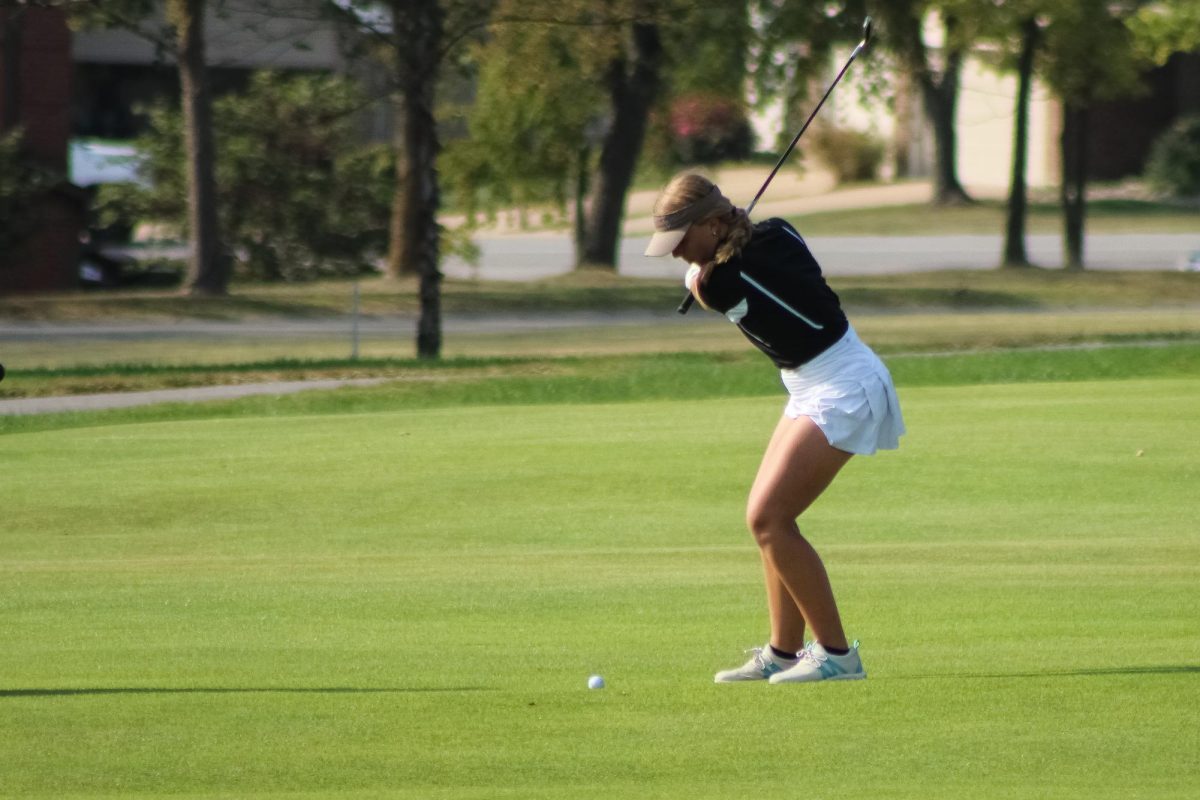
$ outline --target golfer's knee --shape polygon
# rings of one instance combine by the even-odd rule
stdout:
[[[746,519],[746,526],[760,547],[768,546],[779,536],[786,535],[790,528],[790,521],[783,515],[768,506],[753,503],[747,508]]]

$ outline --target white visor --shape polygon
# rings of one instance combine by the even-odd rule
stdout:
[[[690,223],[681,228],[667,231],[655,231],[644,253],[645,256],[658,257],[671,254],[683,239],[690,228]]]

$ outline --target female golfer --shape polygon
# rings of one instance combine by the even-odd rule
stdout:
[[[799,531],[796,519],[813,503],[853,455],[897,448],[904,426],[890,374],[875,354],[857,337],[802,237],[783,219],[771,219],[752,225],[744,209],[736,208],[711,181],[697,174],[680,174],[662,191],[654,210],[655,233],[645,254],[652,257],[670,254],[691,264],[684,284],[702,306],[722,313],[779,367],[790,398],[766,450],[748,499],[747,523],[762,553],[771,639],[742,666],[715,674],[716,683],[762,680],[777,683],[866,678],[856,643],[848,642],[822,559]],[[806,628],[813,639],[805,646]]]

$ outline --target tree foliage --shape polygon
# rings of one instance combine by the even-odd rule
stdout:
[[[162,52],[174,53],[174,35],[171,25],[164,19],[155,16],[155,11],[163,8],[163,0],[78,0],[65,4],[70,24],[77,29],[94,29],[117,28],[129,31],[152,43]]]
[[[215,135],[220,156],[217,166],[218,204],[222,228],[237,256],[237,270],[243,277],[266,280],[298,280],[333,274],[351,274],[372,269],[372,260],[385,251],[394,164],[386,148],[357,146],[354,115],[364,101],[359,88],[337,76],[288,76],[265,72],[254,75],[245,93],[226,95],[215,102]],[[150,111],[150,130],[136,142],[145,158],[139,170],[147,186],[107,187],[102,194],[103,223],[113,223],[115,218],[160,219],[185,227],[187,221],[182,114],[175,108],[159,107]]]
[[[553,202],[564,211],[580,173],[591,168],[587,146],[597,140],[603,129],[605,97],[597,79],[614,43],[598,23],[602,35],[597,35],[585,14],[552,16],[552,7],[531,7],[530,3],[502,2],[496,17],[511,20],[496,25],[490,38],[472,48],[469,56],[478,67],[476,95],[467,117],[468,136],[448,145],[443,170],[459,204],[471,214],[481,207],[490,213],[501,207]]]
[[[686,95],[703,94],[741,101],[745,94],[747,75],[755,35],[750,23],[750,3],[713,0],[672,5],[663,17],[666,90],[664,94],[665,99]]]
[[[573,197],[578,261],[614,266],[620,212],[642,146],[649,114],[662,82],[662,37],[659,25],[683,6],[677,3],[652,3],[645,0],[609,0],[600,3],[577,0],[501,0],[495,11],[488,39],[470,54],[479,70],[478,93],[468,118],[469,140],[452,145],[444,166],[460,203],[472,214],[479,205],[490,211],[501,205],[556,204],[561,213]]]
[[[744,155],[749,149],[744,94],[749,29],[745,4],[723,2],[679,3],[646,3],[639,0],[613,0],[603,3],[563,0],[503,1],[497,5],[489,38],[469,52],[478,69],[478,93],[468,115],[468,138],[449,144],[444,171],[460,205],[470,210],[550,203],[564,214],[573,200],[580,220],[580,199],[600,176],[599,152],[621,110],[614,106],[613,80],[631,75],[638,54],[631,52],[632,25],[654,25],[661,33],[661,90],[653,113],[649,158],[670,164],[711,158],[714,151]],[[671,116],[703,109],[714,111],[705,130],[672,135]]]
[[[1195,52],[1200,46],[1200,0],[1174,0],[1170,2],[1154,2],[1141,5],[1126,22],[1133,36],[1135,53],[1144,60],[1159,65],[1164,64],[1175,53]]]
[[[803,0],[754,0],[749,5],[749,20],[753,34],[749,49],[749,66],[756,97],[761,105],[779,97],[784,100],[789,120],[786,129],[794,129],[792,122],[807,117],[812,105],[814,84],[826,78],[831,52],[836,47],[861,40],[863,20],[869,12],[865,1],[854,0],[833,4]],[[791,134],[785,132],[784,141],[790,140]]]
[[[1142,70],[1145,65],[1134,46],[1136,40],[1126,22],[1132,13],[1134,3],[1111,3],[1104,0],[1056,0],[1046,4],[1046,15],[1044,59],[1040,73],[1057,95],[1067,103],[1085,107],[1097,102],[1131,95],[1139,91]]]

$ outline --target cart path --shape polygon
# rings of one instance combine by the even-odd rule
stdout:
[[[0,400],[0,416],[92,411],[124,408],[163,403],[187,403],[234,399],[257,395],[280,396],[304,391],[336,389],[345,386],[371,386],[386,382],[390,378],[359,378],[355,379],[323,379],[199,387],[147,391],[25,398]]]

